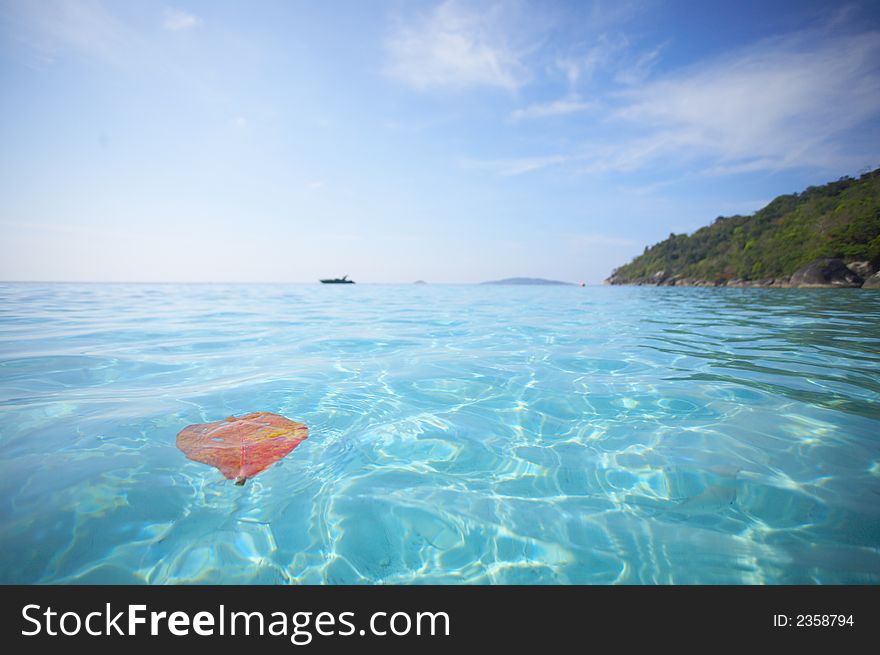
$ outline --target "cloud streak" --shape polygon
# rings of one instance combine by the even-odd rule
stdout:
[[[563,155],[549,155],[544,156],[513,158],[504,158],[489,160],[466,159],[462,162],[465,168],[489,172],[502,177],[508,177],[520,175],[547,168],[556,165],[563,164],[571,160],[571,157]]]
[[[118,52],[123,52],[139,45],[139,38],[100,3],[90,0],[46,0],[42,2],[16,4],[0,7],[4,18],[16,27],[16,38],[27,50],[37,66],[42,67],[53,64],[62,53],[70,51],[104,59],[112,59]]]
[[[515,5],[505,4],[466,5],[456,0],[446,0],[427,14],[414,19],[398,21],[385,43],[390,60],[386,73],[418,90],[490,87],[513,91],[523,86],[530,77],[524,61],[531,49],[522,32],[515,28]]]
[[[570,116],[594,108],[589,119],[599,127],[595,136],[561,151],[545,153],[542,157],[498,159],[470,163],[503,176],[519,175],[562,164],[584,173],[632,172],[653,168],[673,167],[706,175],[726,175],[807,167],[834,170],[860,167],[877,156],[848,141],[848,133],[880,115],[880,32],[833,34],[813,29],[764,40],[727,55],[630,86],[631,80],[617,80],[622,86],[599,95],[595,103],[584,103],[575,94],[554,102],[530,105],[514,111],[510,117],[513,122],[553,116]],[[639,60],[645,70],[655,63],[660,50],[656,48]]]
[[[663,157],[694,159],[710,158],[718,165],[738,167],[744,170],[827,165],[837,158],[835,137],[875,116],[880,110],[880,32],[870,32],[821,40],[812,32],[768,40],[731,56],[646,85],[628,93],[613,117],[648,134],[629,143],[617,160],[608,162],[612,167],[637,168]]]
[[[163,28],[170,31],[182,31],[190,29],[194,27],[200,22],[199,18],[194,15],[177,8],[165,8],[163,15]]]
[[[514,122],[525,120],[568,115],[586,111],[596,107],[596,103],[592,102],[585,102],[574,97],[554,101],[547,103],[530,105],[524,108],[516,110],[511,113],[511,120]]]

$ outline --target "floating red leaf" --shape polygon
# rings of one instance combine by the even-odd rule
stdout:
[[[225,477],[240,485],[287,455],[308,437],[308,427],[279,415],[266,412],[258,412],[239,417],[230,417],[221,421],[187,426],[177,436],[176,445],[189,459],[217,467]]]

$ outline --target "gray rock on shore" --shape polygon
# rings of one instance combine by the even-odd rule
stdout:
[[[870,261],[853,261],[846,265],[850,270],[860,276],[864,280],[868,279],[877,272],[877,270]]]
[[[809,288],[857,288],[862,286],[863,278],[848,268],[842,260],[830,258],[816,260],[799,269],[792,275],[790,283],[792,287]]]
[[[623,278],[615,273],[605,280],[605,284],[618,285],[634,285],[691,287],[696,286],[745,288],[875,288],[880,288],[880,275],[870,261],[858,261],[845,264],[843,260],[835,258],[827,258],[814,261],[802,267],[790,277],[766,278],[753,280],[740,278],[707,280],[676,275],[666,276],[665,271],[658,271],[653,275],[629,279]]]

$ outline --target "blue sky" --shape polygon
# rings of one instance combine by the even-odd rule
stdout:
[[[774,197],[880,165],[880,3],[784,2],[463,2],[258,2],[0,1],[0,280],[309,282],[347,273],[360,282],[473,282],[511,276],[535,276],[592,283],[670,233],[690,232],[722,215],[753,212]]]

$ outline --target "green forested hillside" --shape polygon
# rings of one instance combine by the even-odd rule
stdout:
[[[880,265],[880,168],[856,179],[847,177],[822,186],[810,187],[800,193],[780,196],[751,216],[719,217],[710,225],[700,229],[690,236],[671,234],[669,238],[649,248],[631,262],[615,270],[612,276],[615,281],[623,283],[655,275],[660,270],[667,277],[675,275],[701,279],[740,278],[750,280],[789,275],[808,262],[825,257],[834,257],[850,261],[869,261]]]

